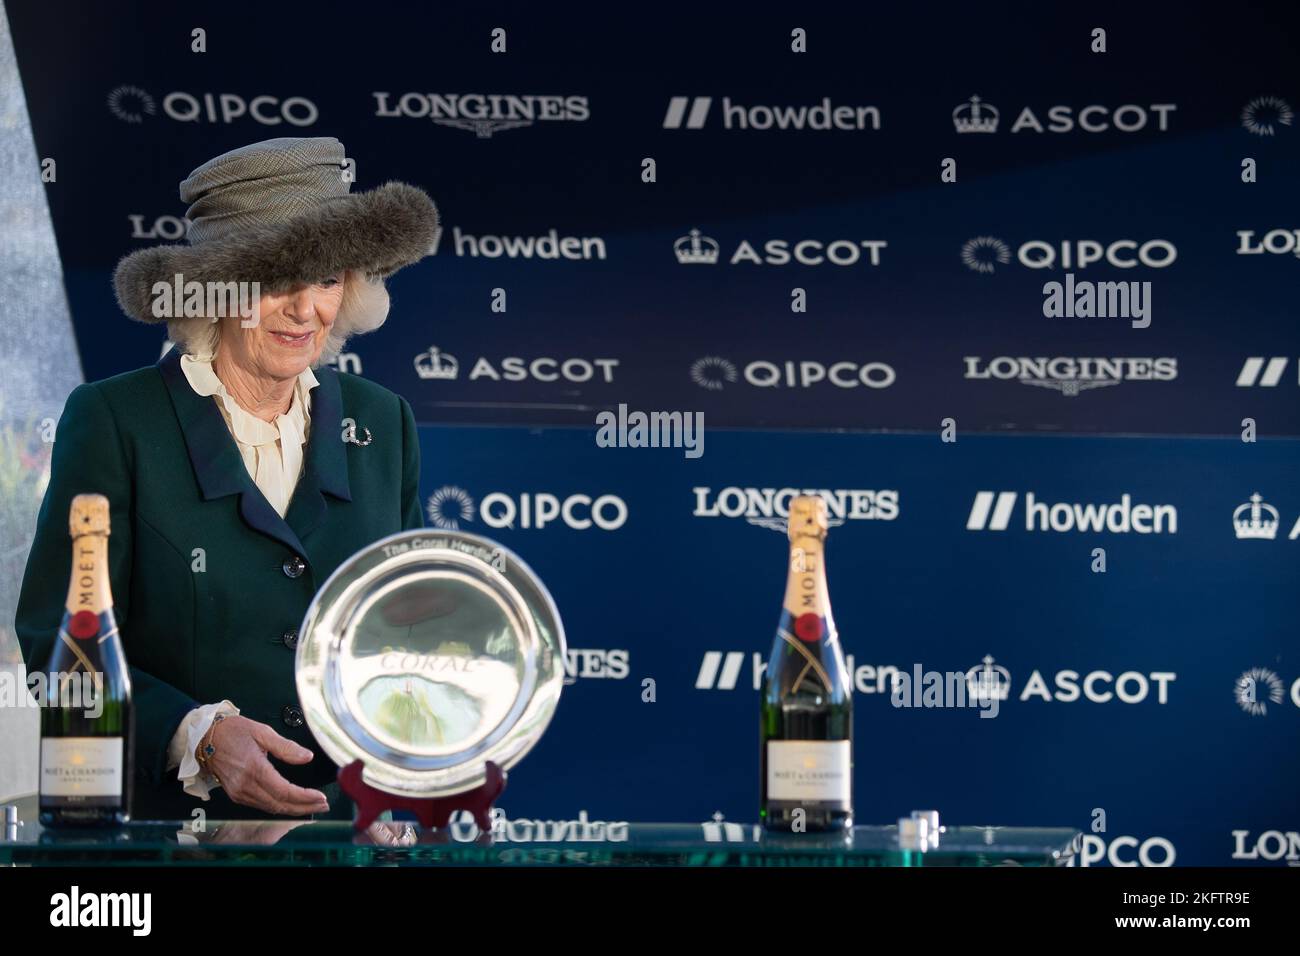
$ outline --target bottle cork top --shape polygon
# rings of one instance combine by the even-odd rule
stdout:
[[[811,495],[793,497],[789,508],[788,533],[790,540],[802,537],[824,538],[828,530],[828,514],[825,500],[821,496]]]
[[[108,499],[103,494],[77,494],[71,502],[69,518],[69,533],[74,538],[89,534],[99,534],[107,536],[110,534],[110,508]]]

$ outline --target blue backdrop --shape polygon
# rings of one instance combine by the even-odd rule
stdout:
[[[1165,11],[944,7],[924,12],[799,8],[462,10],[391,3],[352,4],[86,5],[47,1],[7,3],[40,157],[57,162],[48,193],[86,376],[93,380],[156,360],[161,335],[117,312],[108,278],[118,256],[185,235],[176,183],[210,156],[270,136],[337,135],[355,159],[359,189],[397,178],[427,188],[443,214],[437,253],[394,279],[389,323],[350,344],[339,365],[406,395],[420,418],[430,525],[459,525],[516,549],[549,583],[568,629],[571,681],[546,740],[514,773],[503,804],[513,818],[755,820],[757,808],[757,675],[778,615],[787,555],[761,506],[765,489],[820,489],[860,506],[830,532],[829,579],[837,623],[855,672],[855,804],[861,822],[886,822],[924,805],[959,823],[1069,825],[1088,830],[1087,863],[1300,864],[1300,667],[1294,630],[1300,531],[1300,350],[1295,291],[1300,261],[1300,90],[1296,18],[1252,2]],[[990,657],[1006,699],[992,721],[974,711],[891,707],[885,668],[968,671]],[[705,453],[596,446],[595,415],[615,406],[704,413]],[[1044,317],[1044,283],[1139,282],[1151,319]],[[1089,508],[1125,502],[1129,522],[1087,528]],[[568,507],[537,528],[538,501]],[[791,30],[802,28],[809,52],[791,52]],[[1106,29],[1106,53],[1091,52],[1096,27]],[[489,49],[496,28],[505,29],[506,53]],[[1238,693],[1250,676],[1257,705]]]

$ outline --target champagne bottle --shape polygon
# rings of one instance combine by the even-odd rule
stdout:
[[[102,494],[79,494],[73,499],[68,520],[72,542],[72,566],[63,619],[46,668],[46,697],[41,717],[39,807],[41,824],[48,827],[81,826],[115,826],[129,821],[133,733],[130,677],[113,610],[108,560],[109,502]]]
[[[760,818],[768,829],[798,832],[840,830],[852,827],[852,703],[847,672],[829,604],[823,553],[828,526],[826,503],[820,496],[798,496],[790,502],[788,524],[790,559],[785,597],[774,645],[769,659],[761,702],[761,779]]]

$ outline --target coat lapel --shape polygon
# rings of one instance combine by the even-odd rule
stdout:
[[[180,351],[173,347],[156,363],[168,388],[204,501],[239,493],[241,518],[253,529],[277,540],[300,555],[307,556],[301,540],[319,525],[328,508],[322,493],[351,502],[346,453],[341,436],[342,406],[337,372],[328,368],[313,369],[319,383],[312,391],[310,434],[304,452],[304,473],[296,487],[285,517],[281,518],[250,477],[235,442],[214,399],[196,394],[180,369]]]

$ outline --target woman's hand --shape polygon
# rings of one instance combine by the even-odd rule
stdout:
[[[207,764],[207,770],[215,774],[231,801],[277,814],[299,816],[327,811],[330,806],[322,791],[296,786],[281,776],[268,759],[268,754],[288,763],[302,765],[313,759],[313,752],[281,736],[267,725],[239,716],[228,716],[212,729],[211,742],[215,752]]]

